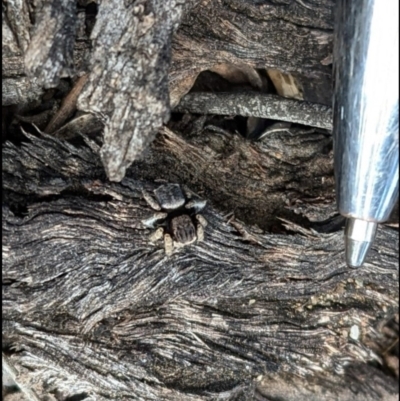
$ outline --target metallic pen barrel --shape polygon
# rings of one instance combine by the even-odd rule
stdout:
[[[378,224],[388,219],[398,197],[399,171],[399,0],[338,0],[337,5],[333,66],[335,85],[334,90],[333,115],[334,155],[337,205],[340,213],[348,218],[345,233],[347,264],[352,267],[361,266],[374,240]]]

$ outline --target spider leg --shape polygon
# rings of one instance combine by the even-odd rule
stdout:
[[[147,191],[143,190],[142,189],[142,193],[143,197],[152,209],[159,211],[161,210],[161,206],[159,204]]]
[[[186,209],[194,209],[196,213],[200,212],[206,205],[207,201],[205,200],[190,200],[185,206]]]
[[[190,190],[189,189],[186,185],[181,185],[181,188],[186,198],[190,200],[193,196],[193,192]]]
[[[208,221],[204,218],[205,217],[199,214],[198,215],[197,213],[196,218],[200,225],[204,228],[208,225]]]
[[[162,238],[163,238],[164,233],[164,229],[161,227],[160,227],[149,236],[149,240],[154,243]]]
[[[166,233],[164,236],[164,242],[165,252],[167,256],[171,255],[174,247],[173,241],[170,235]]]
[[[204,227],[200,224],[199,224],[196,229],[197,239],[198,242],[202,242],[204,239]]]
[[[155,228],[155,225],[158,221],[163,220],[167,218],[168,214],[164,212],[158,212],[154,214],[149,218],[142,220],[143,225],[149,228]]]

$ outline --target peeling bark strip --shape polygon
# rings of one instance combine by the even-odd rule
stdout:
[[[226,218],[209,204],[202,213],[208,221],[204,241],[185,248],[167,258],[162,245],[149,242],[150,231],[140,221],[155,213],[143,199],[142,189],[151,190],[157,186],[128,177],[118,184],[105,181],[100,160],[88,147],[77,147],[47,136],[40,138],[28,135],[29,141],[18,147],[8,142],[3,145],[3,198],[2,219],[3,247],[3,340],[17,351],[8,358],[19,371],[18,382],[40,395],[55,394],[59,400],[86,394],[96,400],[164,400],[169,401],[254,400],[258,380],[267,380],[263,393],[268,400],[275,391],[284,401],[295,400],[278,392],[270,376],[290,382],[294,374],[304,387],[318,379],[334,387],[331,399],[354,400],[390,400],[397,391],[395,381],[377,372],[368,362],[381,363],[380,349],[384,336],[377,326],[398,311],[398,232],[381,226],[368,262],[361,269],[348,269],[343,258],[342,232],[323,236],[286,222],[293,235],[272,235]],[[315,399],[325,400],[330,387],[324,386]],[[362,333],[356,338],[350,335],[353,325]]]
[[[104,144],[100,154],[110,181],[119,181],[124,177],[126,168],[137,158],[154,138],[157,130],[169,117],[168,71],[169,71],[172,35],[179,23],[184,10],[185,0],[147,0],[128,2],[113,0],[101,3],[92,35],[94,49],[91,60],[89,80],[78,101],[78,107],[82,110],[94,113],[105,119]]]
[[[42,9],[38,15],[39,21],[36,26],[33,36],[25,56],[25,63],[27,75],[36,77],[45,88],[49,88],[57,86],[60,78],[70,76],[73,72],[73,52],[75,39],[76,25],[76,0],[46,0]]]
[[[331,71],[324,61],[331,53],[332,9],[335,3],[331,0],[322,0],[316,4],[297,3],[279,4],[251,1],[245,3],[235,0],[224,1],[184,2],[145,0],[136,1],[125,7],[125,1],[100,2],[96,28],[93,34],[93,59],[91,53],[90,39],[86,38],[75,42],[74,61],[78,73],[88,61],[92,63],[90,86],[86,89],[80,105],[83,109],[101,115],[106,123],[106,138],[102,156],[108,175],[117,180],[121,179],[127,166],[136,158],[152,139],[161,123],[168,115],[168,101],[165,92],[165,76],[169,61],[163,56],[169,53],[169,36],[181,18],[182,8],[197,4],[194,11],[186,13],[183,23],[173,39],[173,60],[169,73],[170,94],[173,105],[178,103],[181,96],[189,91],[199,73],[220,64],[247,65],[256,68],[275,68],[295,74],[303,88],[305,100],[329,104],[331,95],[330,81]],[[79,21],[72,8],[76,6],[75,1],[45,2],[42,14],[38,11],[39,22],[26,59],[28,70],[33,74],[39,74],[41,82],[57,80],[56,75],[67,71],[70,65],[71,44],[76,39],[68,36],[68,29],[72,33]],[[5,93],[7,104],[14,104],[17,98],[27,100],[29,85],[25,82],[6,82]],[[23,69],[17,61],[24,52],[24,46],[17,52],[14,44],[3,62],[3,70],[10,74],[20,73]],[[24,35],[13,32],[25,44],[30,21],[24,14]],[[7,2],[7,15],[11,13],[11,2]],[[40,91],[35,91],[35,101],[40,95]],[[53,54],[54,49],[58,51],[58,55]]]
[[[323,129],[332,130],[332,109],[326,106],[292,99],[286,99],[275,95],[258,93],[202,93],[194,92],[184,96],[174,111],[204,114],[231,115],[237,115],[251,117],[257,117],[290,122]]]

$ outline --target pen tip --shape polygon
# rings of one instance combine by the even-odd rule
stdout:
[[[365,260],[369,250],[373,242],[363,241],[356,241],[350,238],[346,238],[346,262],[348,266],[354,268],[361,267]]]
[[[349,267],[357,268],[362,266],[365,260],[375,238],[377,226],[377,223],[351,218],[347,220],[345,236],[346,261]]]

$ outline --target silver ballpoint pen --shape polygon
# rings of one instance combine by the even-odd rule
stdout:
[[[333,65],[334,71],[333,128],[334,146],[334,161],[336,184],[336,195],[339,212],[347,218],[345,232],[345,250],[347,264],[351,267],[358,267],[362,265],[375,238],[378,224],[388,219],[398,197],[399,187],[399,11],[399,0],[337,0]]]

